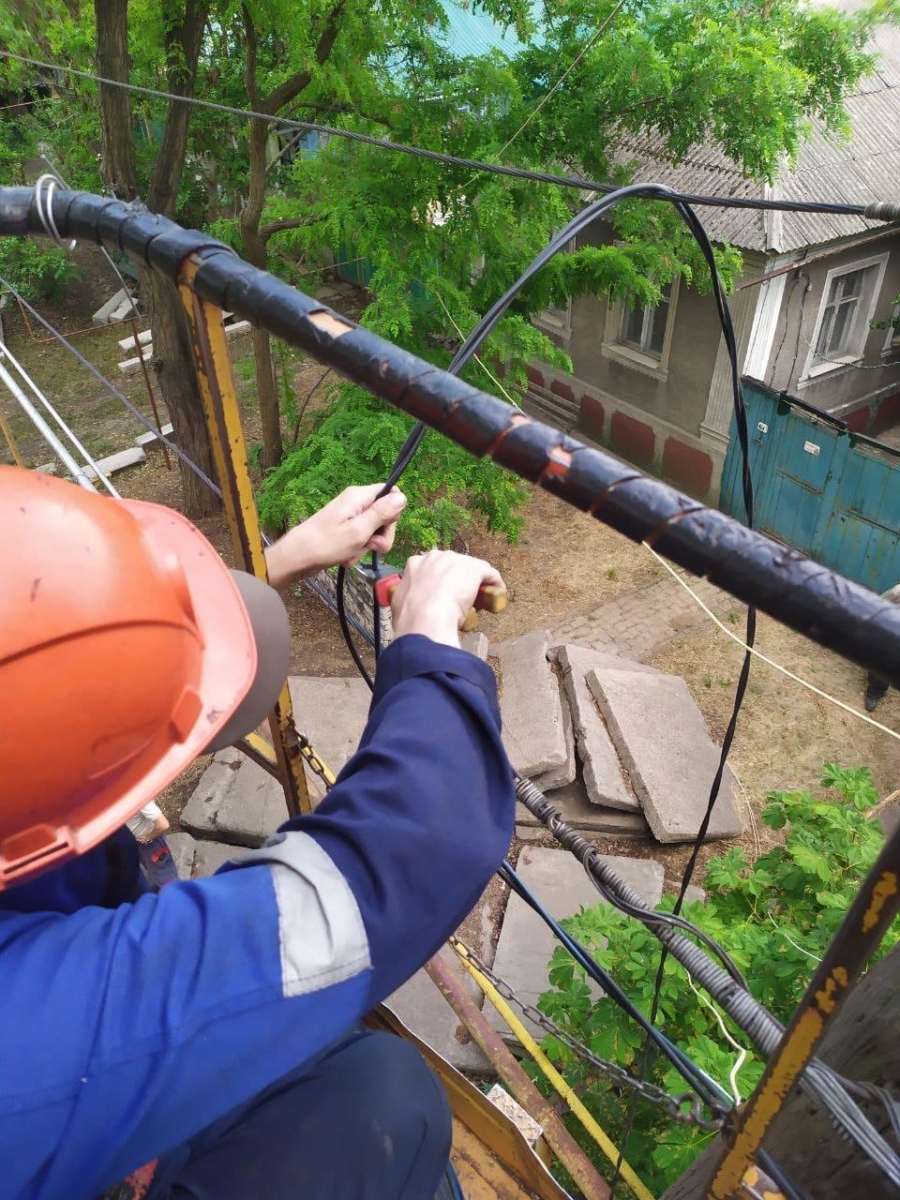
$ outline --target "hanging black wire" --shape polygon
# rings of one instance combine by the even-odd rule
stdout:
[[[370,145],[376,148],[437,162],[475,172],[503,176],[588,192],[611,194],[617,190],[612,184],[596,182],[575,176],[562,176],[546,172],[469,159],[342,128],[265,113],[141,86],[58,63],[54,64],[0,49],[0,58],[18,62],[56,73],[60,73],[138,94],[247,119],[261,120],[270,125],[275,119],[279,128],[319,133],[331,137]],[[749,197],[675,193],[683,202],[694,205],[757,210],[856,216],[871,220],[892,221],[900,219],[900,203],[887,200],[864,205],[842,202],[793,200],[771,197]]]

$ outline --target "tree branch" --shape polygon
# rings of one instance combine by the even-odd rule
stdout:
[[[284,218],[273,221],[266,225],[261,226],[259,230],[259,236],[262,241],[266,242],[274,235],[280,232],[292,229],[300,228],[308,224],[308,219],[304,217],[299,217],[295,218]]]
[[[297,98],[312,80],[312,73],[306,69],[295,74],[276,88],[257,106],[260,110],[274,115]],[[340,20],[343,13],[345,0],[339,0],[329,15],[324,31],[318,41],[315,52],[315,58],[318,65],[322,66],[329,57],[340,30]]]

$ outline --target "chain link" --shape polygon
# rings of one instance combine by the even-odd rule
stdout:
[[[708,1106],[714,1114],[712,1120],[704,1115],[704,1101],[695,1091],[672,1095],[656,1085],[633,1076],[622,1067],[597,1057],[585,1046],[557,1025],[554,1021],[520,998],[506,982],[494,974],[478,957],[475,953],[455,936],[451,936],[447,942],[462,960],[468,960],[497,990],[504,999],[516,1005],[526,1017],[565,1046],[576,1056],[598,1071],[642,1096],[647,1101],[665,1108],[671,1119],[679,1123],[695,1125],[706,1130],[720,1130],[725,1123],[728,1113],[727,1109],[714,1104]]]
[[[304,760],[310,768],[324,783],[326,791],[330,789],[336,781],[335,776],[320,758],[312,746],[307,736],[297,729],[296,733],[299,750]]]

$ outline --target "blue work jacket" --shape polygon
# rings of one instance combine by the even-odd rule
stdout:
[[[92,1200],[134,1169],[177,1146],[287,1073],[317,1057],[428,960],[469,912],[509,846],[514,812],[512,773],[502,744],[494,678],[487,665],[468,654],[412,634],[398,639],[381,657],[368,724],[359,749],[315,813],[289,821],[262,848],[237,855],[210,879],[174,883],[155,895],[138,895],[137,859],[97,852],[0,896],[0,1190],[5,1200]],[[108,906],[117,889],[124,902]]]

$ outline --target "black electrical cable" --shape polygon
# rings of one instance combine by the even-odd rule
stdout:
[[[682,1050],[673,1043],[641,1013],[609,973],[596,962],[584,946],[565,930],[549,913],[508,862],[504,862],[496,873],[512,890],[542,918],[557,938],[593,981],[597,983],[611,999],[639,1025],[669,1059],[690,1086],[695,1089],[705,1102],[719,1109],[730,1102],[718,1084],[697,1067]]]
[[[19,62],[56,73],[62,73],[138,94],[219,112],[236,117],[262,120],[281,129],[296,129],[360,143],[473,171],[602,194],[615,192],[615,186],[579,178],[479,161],[404,144],[342,128],[288,118],[149,88],[60,64],[53,64],[0,49],[0,58]],[[683,202],[695,205],[757,210],[854,216],[887,222],[900,220],[900,203],[883,201],[865,205],[843,203],[677,193]]]
[[[611,890],[588,869],[589,878],[599,893],[614,907],[652,929],[654,924],[665,924],[679,928],[700,941],[718,958],[729,975],[745,990],[749,990],[746,980],[732,959],[721,945],[692,922],[673,913],[655,911],[649,912],[633,907]]]
[[[370,690],[374,690],[374,682],[356,647],[351,634],[347,616],[345,600],[345,582],[346,570],[345,566],[339,566],[337,574],[336,589],[337,613],[342,634],[349,651],[360,674],[368,686]]]

